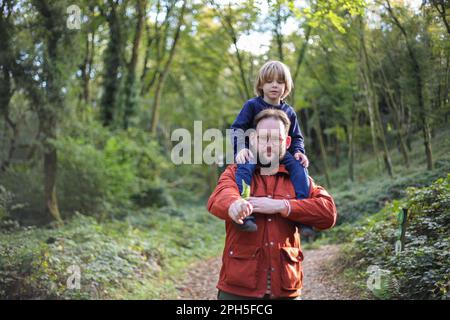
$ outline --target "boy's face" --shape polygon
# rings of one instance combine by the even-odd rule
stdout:
[[[282,79],[278,78],[279,79],[275,78],[273,79],[269,79],[264,83],[262,88],[264,95],[264,96],[273,101],[278,101],[282,97],[284,93],[286,88],[286,84],[285,83]]]

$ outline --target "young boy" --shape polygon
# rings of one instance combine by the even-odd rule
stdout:
[[[293,85],[291,75],[287,66],[281,62],[277,61],[269,61],[262,66],[257,77],[255,84],[255,92],[258,96],[251,99],[246,102],[231,127],[233,134],[233,143],[236,162],[237,162],[236,181],[240,194],[244,193],[244,183],[250,187],[252,176],[256,167],[256,161],[242,133],[253,127],[253,118],[261,111],[268,108],[274,108],[283,110],[288,116],[291,122],[291,126],[288,131],[292,139],[290,148],[281,162],[290,173],[290,178],[293,184],[297,199],[303,199],[308,198],[310,188],[307,170],[309,163],[307,156],[305,154],[304,141],[294,109],[282,100],[287,97],[291,90]],[[257,230],[254,216],[249,216],[244,219],[244,224],[235,224],[243,231],[253,232]],[[302,225],[302,229],[307,227]]]

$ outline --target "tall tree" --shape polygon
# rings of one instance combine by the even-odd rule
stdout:
[[[3,1],[0,7],[0,43],[2,43],[2,49],[0,55],[0,115],[13,133],[9,143],[9,148],[7,157],[0,163],[0,171],[5,171],[10,163],[16,148],[16,138],[18,134],[18,130],[17,125],[11,117],[11,107],[10,105],[11,99],[14,93],[13,82],[13,70],[15,67],[15,63],[16,55],[13,48],[13,41],[12,36],[15,29],[12,19],[13,3],[12,1]]]
[[[116,115],[119,114],[122,89],[122,76],[124,61],[123,57],[124,47],[124,41],[120,6],[124,7],[126,5],[120,3],[120,0],[108,0],[105,6],[99,6],[100,11],[108,23],[109,29],[109,40],[104,55],[104,60],[103,93],[100,104],[101,108],[101,118],[104,126],[109,126],[114,123]]]
[[[251,25],[255,19],[255,9],[253,1],[246,2],[240,7],[232,6],[231,2],[228,2],[224,7],[213,0],[208,0],[212,6],[231,43],[233,50],[237,67],[237,73],[240,81],[238,87],[242,100],[249,100],[253,95],[253,91],[249,82],[249,77],[246,71],[246,67],[245,56],[238,44],[239,38],[241,34],[245,29],[249,30]],[[234,64],[230,66],[232,71],[235,71]]]
[[[405,41],[407,51],[411,61],[414,79],[415,81],[415,91],[417,95],[417,101],[419,108],[419,115],[421,123],[428,171],[434,169],[431,142],[431,130],[429,120],[429,110],[423,94],[424,86],[422,69],[413,44],[414,41],[408,33],[394,11],[389,0],[385,0],[385,7],[389,15],[392,19],[393,24],[399,29]]]
[[[169,51],[169,55],[160,73],[158,73],[154,95],[151,113],[152,115],[150,127],[150,132],[154,135],[156,134],[157,126],[158,125],[161,100],[162,93],[164,88],[165,82],[168,76],[169,71],[175,55],[176,50],[181,34],[181,29],[184,22],[184,17],[187,5],[187,1],[183,1],[178,18],[178,20],[173,39],[172,44]]]
[[[130,60],[127,65],[127,75],[124,92],[125,98],[125,108],[123,120],[123,127],[126,129],[129,125],[130,117],[134,115],[137,103],[137,91],[138,91],[136,82],[137,78],[137,67],[139,50],[141,45],[141,40],[143,32],[145,22],[146,10],[146,0],[136,0],[135,6],[136,14],[136,24],[131,55]]]
[[[42,88],[42,101],[37,110],[41,131],[43,135],[42,141],[44,150],[44,185],[45,211],[59,223],[63,223],[59,210],[56,191],[57,169],[57,163],[58,157],[56,148],[53,141],[57,139],[57,129],[59,121],[65,107],[65,101],[63,93],[67,79],[67,75],[64,69],[73,64],[69,62],[72,58],[68,53],[69,41],[74,37],[71,31],[65,28],[66,24],[65,22],[67,4],[63,2],[56,4],[46,0],[34,0],[33,4],[39,14],[39,20],[41,24],[43,48],[42,57],[43,66],[42,71],[42,81],[40,84]]]
[[[384,131],[380,116],[378,98],[373,78],[373,73],[371,64],[369,60],[364,33],[365,26],[362,22],[362,18],[360,18],[360,34],[361,56],[361,72],[362,78],[365,88],[365,95],[366,95],[372,134],[372,140],[375,154],[377,157],[378,148],[376,140],[377,138],[381,140],[382,146],[384,163],[389,176],[393,177],[393,169],[390,155]]]

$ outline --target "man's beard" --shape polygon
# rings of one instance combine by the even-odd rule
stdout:
[[[255,153],[257,154],[257,164],[259,167],[266,168],[272,167],[272,166],[274,163],[274,161],[278,161],[277,166],[278,167],[282,159],[284,158],[286,151],[280,150],[279,149],[278,158],[271,161],[269,161],[266,159],[261,159],[261,156],[259,152]]]

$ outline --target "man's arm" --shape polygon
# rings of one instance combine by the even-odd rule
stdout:
[[[311,186],[312,190],[309,198],[300,200],[298,199],[288,201],[291,207],[291,211],[287,219],[307,225],[315,227],[321,230],[329,229],[335,225],[337,216],[337,210],[333,199],[329,193],[321,186],[317,186],[311,181]]]
[[[207,206],[208,211],[219,218],[228,221],[232,221],[228,213],[229,208],[232,203],[241,198],[239,192],[235,179],[236,165],[229,165],[226,169],[222,174],[214,191],[211,195],[208,201]]]

